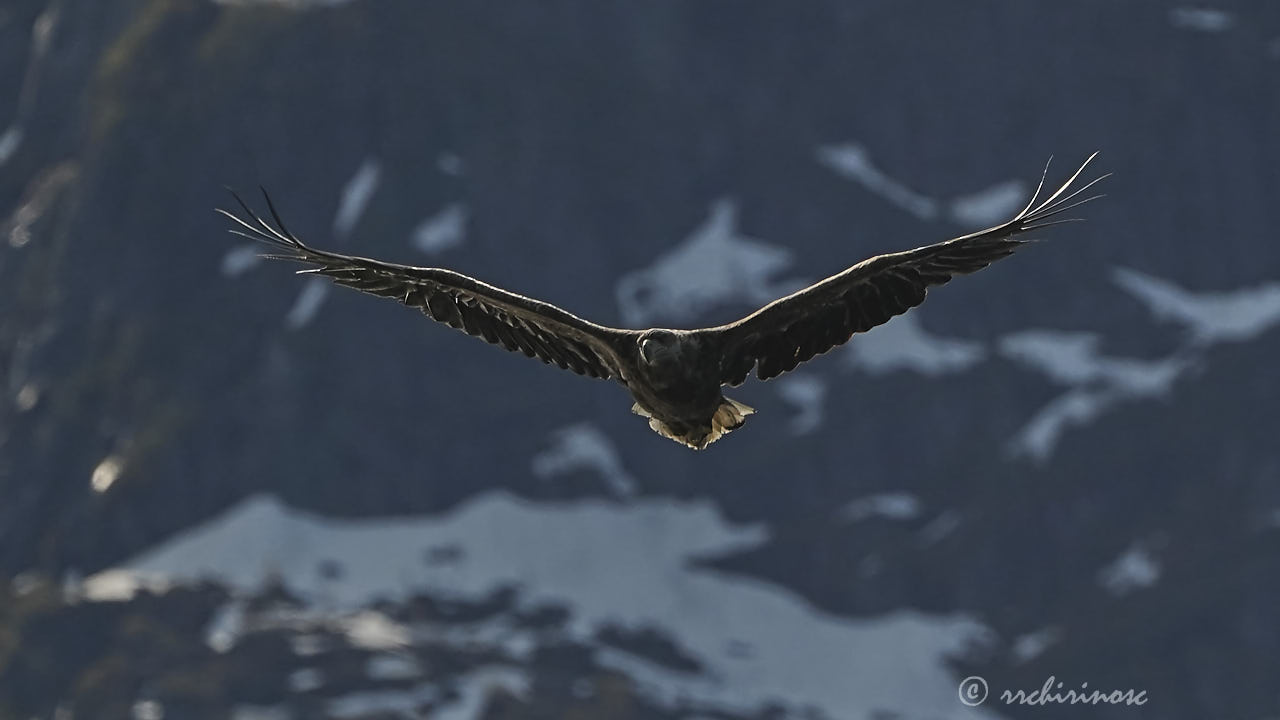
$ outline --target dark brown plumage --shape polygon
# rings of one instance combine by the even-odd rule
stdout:
[[[657,328],[643,331],[611,328],[586,321],[555,306],[498,288],[447,269],[412,267],[314,249],[289,232],[264,191],[274,226],[255,214],[236,196],[246,218],[218,209],[240,226],[233,233],[273,245],[278,250],[266,257],[304,262],[314,267],[299,272],[325,274],[336,283],[413,306],[438,321],[493,343],[589,377],[616,379],[633,393],[633,411],[647,418],[654,431],[699,450],[742,424],[753,409],[721,395],[722,385],[739,386],[753,370],[761,381],[775,377],[922,303],[929,287],[946,283],[955,275],[972,273],[1010,254],[1027,241],[1021,235],[1072,219],[1053,219],[1098,196],[1076,199],[1106,175],[1067,193],[1096,152],[1056,192],[1037,204],[1045,176],[1027,206],[1011,220],[996,227],[917,249],[874,257],[768,305],[745,318],[726,325],[693,330]]]

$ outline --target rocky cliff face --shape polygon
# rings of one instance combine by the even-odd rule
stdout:
[[[1100,717],[1265,717],[1279,712],[1270,674],[1280,661],[1280,454],[1279,450],[1280,255],[1271,230],[1279,154],[1280,8],[1259,2],[1222,10],[1151,3],[857,3],[427,4],[395,1],[13,0],[0,9],[0,691],[0,718],[619,717],[1078,717],[1079,707],[1007,705],[999,691],[1040,688],[1051,675],[1069,688],[1146,690],[1147,705],[1089,708]],[[1096,148],[1110,196],[1017,257],[932,293],[926,305],[773,383],[748,385],[735,396],[761,410],[740,432],[697,454],[651,434],[623,391],[487,348],[405,310],[258,262],[211,209],[229,201],[221,186],[268,186],[292,229],[315,245],[417,265],[444,265],[610,324],[690,326],[723,321],[871,254],[912,247],[995,223],[1024,203],[1047,155],[1060,173]],[[986,678],[992,696],[976,710],[960,704],[955,687],[968,674]]]

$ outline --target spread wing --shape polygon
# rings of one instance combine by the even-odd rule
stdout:
[[[324,275],[341,285],[397,301],[420,310],[433,319],[497,345],[589,377],[627,379],[621,352],[628,342],[633,345],[638,332],[604,327],[582,319],[556,306],[513,293],[446,269],[412,267],[313,249],[289,232],[265,192],[263,193],[275,224],[270,224],[254,213],[233,191],[233,195],[247,217],[242,218],[224,209],[217,210],[238,224],[233,233],[272,245],[277,251],[265,257],[304,262],[315,267],[298,272]]]
[[[995,227],[917,249],[873,257],[806,288],[770,304],[740,321],[703,332],[720,334],[722,383],[740,385],[755,366],[759,379],[768,379],[794,369],[798,364],[849,340],[853,333],[866,331],[922,303],[929,287],[946,283],[954,276],[974,272],[1010,254],[1027,241],[1020,235],[1074,219],[1052,219],[1100,195],[1077,199],[1085,191],[1107,176],[1103,175],[1068,194],[1068,190],[1097,153],[1092,154],[1056,192],[1037,204],[1044,182],[1044,175],[1029,204],[1011,220]]]

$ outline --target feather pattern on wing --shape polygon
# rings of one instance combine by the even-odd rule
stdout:
[[[877,256],[859,263],[842,272],[774,302],[734,323],[702,331],[720,338],[722,382],[735,386],[741,384],[755,367],[758,378],[768,379],[794,369],[797,365],[848,341],[854,333],[864,332],[922,303],[929,287],[946,283],[954,276],[974,272],[1010,254],[1027,241],[1019,235],[1075,219],[1058,219],[1062,214],[1100,196],[1077,197],[1108,175],[1103,175],[1073,191],[1066,192],[1097,153],[1092,154],[1056,192],[1037,204],[1049,166],[1028,205],[1011,220],[995,227],[917,249]]]
[[[324,275],[338,284],[397,301],[417,309],[433,319],[511,351],[517,351],[588,377],[626,379],[618,351],[631,345],[639,333],[596,325],[553,305],[503,290],[450,270],[406,266],[314,249],[289,232],[264,190],[264,197],[274,220],[274,226],[255,214],[233,191],[233,196],[246,214],[246,219],[224,209],[218,211],[241,226],[231,232],[272,245],[278,251],[265,257],[310,263],[313,267],[299,272]]]

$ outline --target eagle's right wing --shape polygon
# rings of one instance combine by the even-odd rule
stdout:
[[[304,262],[315,266],[299,272],[323,274],[338,283],[367,293],[400,301],[443,323],[494,344],[590,377],[627,379],[623,354],[640,333],[596,325],[553,305],[513,293],[446,269],[413,267],[313,249],[288,231],[264,190],[264,196],[276,225],[271,225],[253,212],[236,194],[231,193],[248,217],[244,219],[224,209],[217,210],[241,226],[232,233],[273,245],[278,251],[265,257]]]
[[[948,282],[953,276],[975,272],[1010,254],[1026,242],[1023,234],[1070,220],[1054,218],[1099,196],[1076,198],[1107,175],[1095,179],[1072,191],[1068,191],[1096,154],[1092,154],[1049,198],[1038,202],[1044,178],[1027,206],[1012,219],[995,227],[912,250],[881,255],[856,264],[846,270],[774,302],[735,323],[702,331],[716,338],[721,354],[722,383],[740,385],[754,368],[759,379],[765,380],[794,369],[799,364],[849,340],[854,333],[866,331],[923,302],[928,288]]]

